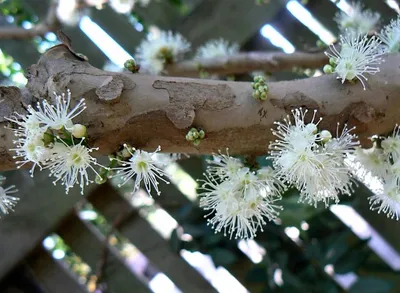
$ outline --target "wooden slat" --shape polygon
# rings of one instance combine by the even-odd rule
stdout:
[[[46,293],[86,293],[88,292],[83,285],[79,284],[77,278],[65,267],[60,263],[53,259],[49,253],[41,246],[36,249],[34,254],[29,257],[27,261],[29,266],[32,270],[39,282],[42,286]]]
[[[228,40],[242,44],[258,31],[262,25],[270,21],[276,13],[284,7],[285,1],[280,0],[272,1],[265,5],[256,5],[254,1],[232,0],[205,0],[195,8],[193,12],[188,15],[179,25],[176,29],[189,39],[194,47],[200,46],[209,39],[222,37]]]
[[[336,15],[340,10],[335,4],[328,0],[309,0],[306,6],[309,11],[316,17],[317,17],[320,22],[336,36],[340,35],[339,34],[339,29],[337,24],[334,19]]]
[[[400,253],[400,233],[393,233],[393,231],[400,231],[400,222],[392,219],[387,218],[385,213],[378,214],[377,211],[371,211],[370,206],[368,201],[368,197],[373,195],[372,191],[370,191],[363,183],[357,183],[360,185],[355,189],[354,195],[358,196],[357,200],[359,204],[355,208],[368,223],[383,237]]]
[[[135,288],[135,292],[139,293],[146,292],[151,292],[151,290],[134,275],[125,264],[123,259],[118,254],[115,249],[111,249],[106,243],[104,236],[101,240],[94,234],[92,230],[88,228],[89,223],[83,223],[75,213],[71,213],[65,220],[57,231],[58,235],[60,235],[68,246],[70,246],[71,250],[78,255],[96,272],[100,261],[103,256],[104,250],[108,249],[107,261],[104,267],[104,280],[107,284],[108,288],[111,292],[122,293],[131,293],[133,288]]]
[[[392,19],[396,19],[397,17],[397,13],[386,4],[384,0],[363,0],[362,2],[365,6],[367,8],[375,12],[379,12],[381,15],[380,21],[382,25],[387,25],[390,21]]]
[[[277,14],[271,22],[271,24],[295,46],[297,50],[303,51],[312,48],[316,48],[316,43],[319,38],[308,28],[295,18],[287,9],[283,9]]]
[[[81,197],[79,188],[75,188],[66,196],[64,190],[61,186],[53,186],[52,179],[48,177],[48,172],[40,172],[36,170],[34,178],[31,178],[26,170],[19,170],[2,174],[7,177],[6,186],[15,184],[19,190],[17,195],[21,200],[15,208],[15,212],[3,217],[0,222],[0,279],[7,273],[28,253],[41,242],[41,241],[61,219]]]
[[[136,30],[125,15],[121,15],[117,13],[112,9],[107,6],[101,10],[93,10],[91,16],[92,20],[102,27],[107,33],[111,35],[113,39],[119,43],[126,51],[132,55],[134,55],[136,48],[140,41],[145,35],[144,33]],[[150,20],[145,20],[152,23],[151,18]]]
[[[146,220],[140,217],[134,216],[125,221],[118,230],[134,244],[141,252],[145,254],[148,259],[171,279],[175,284],[179,288],[184,292],[199,293],[216,292],[214,288],[193,268],[182,258],[177,254],[173,253],[170,248],[168,242],[163,239],[150,225]],[[88,198],[95,208],[103,214],[107,220],[111,222],[115,220],[118,215],[134,215],[137,213],[130,204],[123,198],[109,185],[108,190],[103,189],[99,189]]]

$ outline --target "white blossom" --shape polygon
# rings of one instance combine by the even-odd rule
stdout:
[[[340,12],[336,15],[335,20],[338,24],[339,28],[342,32],[346,31],[350,32],[354,34],[360,34],[364,35],[369,33],[375,30],[378,25],[380,17],[380,14],[367,9],[363,10],[363,5],[360,3],[352,3],[351,8],[348,12],[348,14],[345,12]]]
[[[150,2],[152,0],[110,0],[109,3],[110,7],[115,11],[118,13],[122,14],[126,14],[131,12],[134,7],[137,3],[141,5],[142,6],[147,6]]]
[[[380,45],[380,41],[374,36],[370,38],[361,35],[355,36],[349,35],[345,36],[341,35],[340,38],[341,49],[339,53],[333,44],[330,47],[332,52],[325,52],[326,55],[335,61],[334,73],[338,75],[337,79],[341,79],[342,83],[346,80],[351,81],[357,78],[361,82],[364,89],[366,90],[364,81],[368,80],[365,74],[374,74],[380,71],[378,65],[380,65],[382,61],[381,55],[384,53],[379,49]]]
[[[28,114],[24,115],[18,113],[14,113],[11,117],[4,117],[9,121],[16,124],[18,126],[15,128],[10,128],[14,133],[15,137],[26,137],[39,135],[43,134],[46,130],[45,128],[38,119],[36,115],[34,115],[35,110],[29,106],[28,110]]]
[[[377,192],[372,196],[368,198],[370,205],[370,210],[377,210],[378,213],[384,212],[388,218],[399,220],[400,216],[400,187],[399,182],[397,178],[391,174],[386,175],[388,176],[383,177],[383,188],[382,192]]]
[[[53,183],[56,184],[59,180],[63,186],[64,185],[67,195],[71,187],[78,183],[81,189],[81,194],[83,194],[84,186],[94,181],[89,179],[88,171],[92,170],[96,176],[101,177],[92,165],[102,166],[98,164],[96,159],[91,156],[91,154],[94,150],[98,150],[98,148],[89,148],[82,144],[85,138],[82,138],[80,142],[71,146],[67,145],[62,139],[58,138],[62,143],[56,143],[52,149],[52,154],[46,163],[45,168],[50,170],[50,175],[56,178]]]
[[[360,147],[355,149],[354,156],[354,160],[356,172],[360,178],[364,178],[369,172],[373,176],[382,177],[386,176],[387,172],[390,167],[387,157],[384,153],[382,149],[374,146],[374,147],[367,149],[363,149]]]
[[[134,193],[140,188],[140,184],[143,182],[147,191],[151,196],[152,188],[156,191],[157,195],[160,195],[161,193],[158,187],[159,183],[158,180],[161,180],[168,184],[170,183],[162,177],[168,177],[168,175],[160,168],[157,165],[156,157],[155,156],[161,149],[159,146],[153,153],[140,150],[135,150],[134,149],[132,153],[127,147],[126,150],[130,153],[131,157],[128,161],[123,161],[116,159],[122,167],[118,167],[111,169],[117,172],[113,177],[120,177],[123,182],[119,186],[126,184],[130,180],[135,178],[134,185],[134,190],[131,192]]]
[[[15,205],[16,205],[19,199],[19,198],[11,195],[19,191],[14,187],[14,185],[4,188],[0,186],[0,209],[3,214],[8,214],[11,210],[12,212]],[[2,183],[5,179],[6,178],[0,175],[0,183]]]
[[[389,157],[395,161],[400,160],[400,126],[396,125],[393,131],[392,136],[390,136],[384,139],[381,143],[382,148],[384,153],[389,156]]]
[[[190,50],[190,45],[184,37],[178,33],[173,33],[170,31],[161,31],[158,36],[154,37],[154,34],[150,33],[147,35],[146,39],[142,41],[136,51],[136,58],[141,67],[152,74],[160,74],[164,68],[165,65],[177,62],[181,60],[186,52]]]
[[[378,35],[380,39],[383,43],[383,47],[385,52],[392,53],[400,52],[400,18],[399,16],[396,20],[392,20],[389,25],[385,26]]]
[[[285,189],[282,183],[278,179],[274,178],[270,168],[265,168],[261,169],[260,173],[251,171],[249,168],[243,166],[240,160],[229,156],[230,155],[215,155],[216,160],[209,161],[210,165],[202,185],[202,191],[200,201],[200,207],[209,212],[207,215],[209,224],[214,228],[216,233],[223,231],[225,235],[237,238],[254,238],[258,230],[263,230],[266,220],[270,221],[276,219],[282,207],[274,203],[281,199],[281,192]]]
[[[15,151],[16,155],[12,159],[19,159],[15,163],[19,166],[16,168],[20,168],[28,163],[33,163],[30,171],[31,176],[33,177],[34,171],[37,165],[42,170],[42,166],[51,155],[49,148],[45,147],[43,140],[43,134],[38,133],[27,137],[21,137],[14,141],[13,141],[17,148],[10,149],[11,151]]]
[[[209,163],[208,169],[208,173],[213,176],[219,177],[222,180],[228,177],[232,178],[239,170],[239,169],[243,167],[243,163],[237,158],[232,157],[229,155],[229,151],[230,150],[226,149],[227,155],[222,154],[220,150],[218,154],[214,154],[213,156],[213,160],[207,160],[207,163]]]
[[[292,123],[290,117],[285,118],[284,123],[276,122],[277,128],[272,132],[278,139],[270,143],[270,158],[273,162],[276,174],[280,178],[284,181],[296,187],[300,192],[300,196],[299,201],[308,203],[317,207],[317,202],[323,202],[327,207],[331,200],[336,203],[339,202],[338,195],[340,193],[350,195],[352,191],[351,186],[352,182],[348,168],[344,161],[345,158],[358,143],[353,141],[356,137],[350,134],[346,126],[344,128],[340,136],[326,140],[326,135],[322,139],[317,128],[321,120],[314,123],[316,114],[315,110],[310,123],[305,123],[305,117],[308,111],[300,109],[296,109],[291,112],[295,121]]]
[[[368,198],[370,205],[370,209],[385,213],[388,218],[399,220],[400,218],[400,133],[399,126],[395,125],[392,136],[386,138],[378,137],[372,148],[368,149],[357,149],[353,159],[355,170],[355,174],[362,180],[372,180],[376,181],[373,187],[374,195]]]
[[[231,56],[239,52],[239,48],[238,44],[231,44],[227,41],[221,38],[220,39],[212,40],[209,41],[199,48],[197,50],[195,58],[197,60],[213,58],[220,57],[224,57]]]
[[[70,26],[75,26],[78,24],[82,17],[88,14],[89,10],[85,8],[79,7],[81,6],[79,2],[79,0],[60,0],[56,3],[58,3],[56,10],[57,19],[63,24]]]
[[[14,159],[18,159],[17,163],[19,168],[28,163],[33,163],[30,172],[32,177],[36,166],[39,166],[41,170],[47,163],[51,156],[53,156],[53,141],[56,136],[51,130],[57,131],[63,128],[70,131],[81,134],[87,128],[78,124],[74,125],[72,119],[78,116],[86,108],[83,98],[71,111],[69,108],[71,101],[71,94],[68,89],[66,94],[59,95],[55,94],[55,106],[50,104],[45,100],[35,108],[29,105],[27,114],[14,113],[12,116],[6,119],[15,124],[14,128],[9,128],[13,131],[16,138],[14,141],[15,147],[10,151],[15,151]]]
[[[40,123],[55,130],[59,130],[63,128],[63,127],[68,130],[72,130],[73,125],[72,120],[80,114],[86,109],[86,105],[83,98],[78,103],[73,109],[69,111],[69,109],[71,102],[71,93],[69,89],[66,96],[63,92],[60,96],[55,93],[55,106],[47,102],[47,100],[43,100],[42,104],[38,103],[36,111],[30,106],[30,113],[35,116]]]

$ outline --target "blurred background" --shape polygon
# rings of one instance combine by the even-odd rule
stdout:
[[[279,220],[267,224],[254,240],[230,240],[222,234],[214,234],[204,218],[205,212],[198,208],[198,180],[203,177],[207,157],[191,156],[169,164],[166,170],[171,177],[172,185],[161,184],[162,196],[151,199],[143,189],[132,197],[132,184],[118,189],[112,180],[102,185],[91,185],[83,198],[77,188],[66,195],[60,186],[54,187],[46,172],[37,172],[32,179],[26,170],[4,172],[8,185],[17,185],[21,199],[14,213],[0,219],[0,292],[15,293],[55,292],[59,293],[108,292],[120,293],[165,292],[203,293],[214,292],[328,292],[373,293],[400,292],[400,223],[368,210],[367,197],[372,195],[375,181],[359,182],[353,197],[342,197],[340,205],[317,209],[303,204],[297,204],[298,192],[292,189],[286,193],[282,204],[285,208]],[[122,71],[124,62],[133,56],[136,48],[147,32],[158,33],[160,29],[177,31],[187,38],[195,49],[208,40],[221,37],[229,41],[238,43],[243,51],[282,51],[289,53],[299,50],[313,50],[334,42],[338,36],[338,28],[333,19],[339,10],[349,14],[350,5],[347,1],[313,0],[305,1],[263,0],[153,0],[146,6],[138,4],[130,12],[114,9],[102,1],[90,8],[71,9],[76,3],[72,0],[60,0],[62,14],[63,30],[71,39],[74,50],[87,56],[92,65],[112,71]],[[26,82],[24,70],[36,62],[44,51],[58,43],[56,35],[50,32],[43,36],[27,40],[0,40],[0,85],[14,85],[23,87]],[[50,4],[48,0],[0,0],[0,26],[19,26],[30,28],[45,18]],[[399,13],[398,1],[366,0],[361,2],[368,8],[381,14],[381,23],[386,24]],[[286,80],[320,75],[322,71],[294,69],[290,72],[264,73],[271,80]],[[251,81],[251,74],[223,78]],[[265,166],[268,162],[260,156],[258,163]]]

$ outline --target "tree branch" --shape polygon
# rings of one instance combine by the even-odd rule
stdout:
[[[34,97],[44,98],[69,88],[74,98],[85,97],[88,108],[75,121],[84,124],[88,127],[89,143],[100,147],[99,154],[108,154],[118,150],[119,146],[125,142],[146,150],[154,150],[159,144],[165,152],[200,154],[212,153],[229,147],[231,154],[256,155],[266,154],[269,142],[274,138],[270,130],[274,126],[273,122],[281,119],[295,107],[304,107],[310,109],[317,109],[324,119],[318,126],[336,133],[336,123],[348,123],[350,127],[356,126],[362,145],[367,146],[370,142],[368,138],[374,134],[382,134],[391,131],[399,118],[400,68],[400,55],[396,54],[385,56],[386,62],[382,64],[380,73],[370,77],[366,92],[359,83],[349,83],[341,84],[334,75],[326,75],[319,77],[299,80],[269,83],[268,100],[263,102],[253,100],[251,83],[151,76],[127,73],[107,72],[96,68],[72,54],[65,45],[58,45],[46,52],[37,63],[29,68],[27,75],[28,81],[27,88]],[[21,111],[21,94],[14,88],[0,87],[0,100],[4,99],[0,111],[0,122],[3,126],[7,124],[2,117],[10,115],[14,111]],[[15,169],[11,152],[13,136],[12,131],[0,126],[0,170]],[[185,136],[190,126],[196,126],[205,130],[206,136],[197,147],[186,141]]]
[[[21,27],[17,27],[7,26],[0,27],[0,39],[17,39],[15,40],[29,39],[33,38],[37,36],[44,36],[47,32],[54,31],[60,28],[60,24],[57,17],[56,12],[58,1],[53,1],[50,5],[46,16],[44,21],[40,23],[29,29],[25,29]]]
[[[166,71],[168,76],[198,77],[201,70],[210,74],[225,75],[244,73],[255,71],[273,72],[282,71],[290,71],[294,67],[315,69],[323,66],[328,63],[329,60],[323,52],[314,53],[300,52],[296,52],[292,54],[288,54],[281,52],[247,52],[245,53],[241,53],[231,56],[221,57],[198,61],[194,60],[181,62],[167,66]]]

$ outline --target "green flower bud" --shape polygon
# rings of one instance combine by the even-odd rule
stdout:
[[[201,140],[202,139],[197,139],[193,141],[193,145],[196,146],[198,146],[200,144]]]
[[[329,141],[332,138],[332,134],[327,130],[323,130],[320,132],[320,136],[323,143],[325,143]]]
[[[126,62],[125,60],[124,67],[133,73],[137,73],[139,71],[140,67],[136,62],[135,59],[128,59]]]
[[[105,176],[96,176],[95,181],[96,184],[102,184],[106,182],[107,181],[107,177]]]
[[[71,131],[72,135],[76,138],[81,138],[86,136],[86,126],[79,124],[74,124]]]
[[[266,93],[265,91],[261,94],[260,99],[264,101],[267,99],[267,92]]]
[[[324,73],[328,74],[332,74],[334,70],[332,66],[328,64],[326,64],[323,68]]]
[[[332,56],[329,60],[329,64],[334,67],[337,65],[337,58],[333,57]]]
[[[199,133],[199,138],[202,139],[205,137],[205,132],[202,130],[200,130]]]

